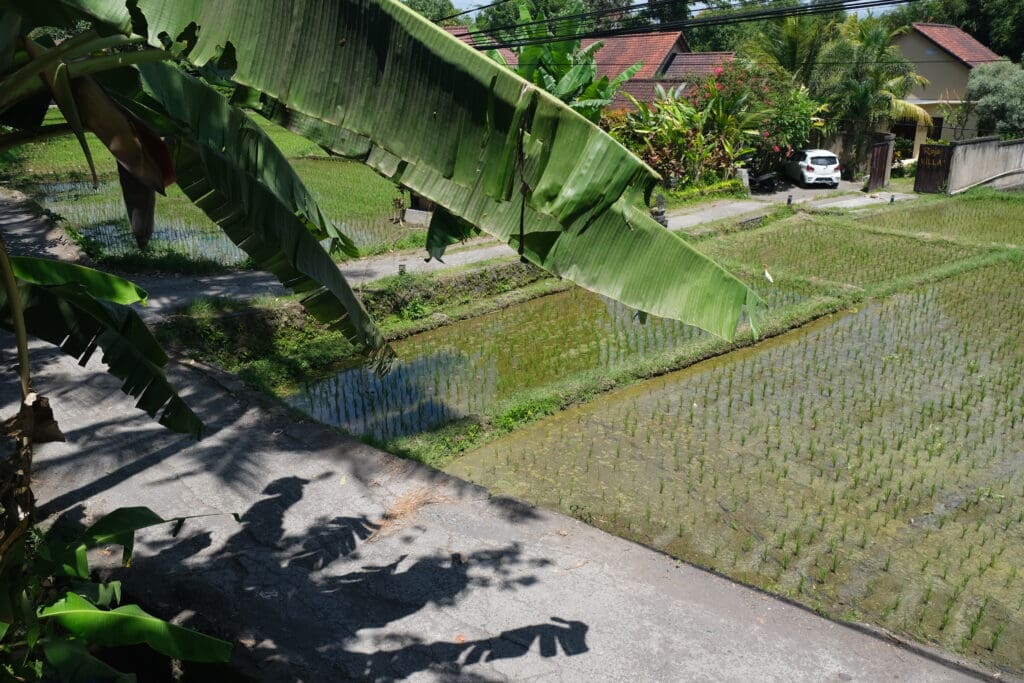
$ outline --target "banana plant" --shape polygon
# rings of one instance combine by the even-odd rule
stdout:
[[[519,11],[522,36],[533,40],[550,39],[546,42],[525,46],[517,50],[517,64],[509,65],[500,52],[493,50],[486,52],[490,58],[513,71],[522,78],[544,89],[592,122],[599,122],[603,109],[611,104],[620,87],[642,68],[642,63],[633,64],[611,79],[607,75],[597,76],[596,54],[604,45],[603,41],[596,41],[582,48],[580,38],[559,39],[545,22],[543,13],[531,17],[528,6],[524,3],[519,5]],[[585,11],[582,3],[574,2],[565,8],[565,15]]]
[[[439,206],[427,234],[431,256],[442,257],[445,247],[474,229],[486,231],[517,249],[522,258],[584,287],[654,315],[678,319],[732,339],[745,309],[755,330],[761,302],[750,288],[651,219],[645,206],[660,176],[562,101],[482,55],[395,0],[53,0],[0,0],[0,126],[0,151],[33,138],[74,133],[92,167],[97,163],[84,132],[93,132],[114,157],[131,226],[140,245],[151,235],[155,196],[173,181],[258,264],[303,296],[302,303],[314,316],[342,331],[372,359],[385,365],[392,353],[320,241],[329,238],[336,256],[354,253],[351,241],[324,217],[285,159],[240,109],[251,108],[336,154],[360,160]],[[97,348],[140,407],[178,431],[198,434],[198,421],[162,376],[163,354],[125,301],[145,295],[103,277],[18,262],[0,242],[1,322],[16,334],[24,406],[8,430],[19,438],[21,475],[0,493],[7,512],[0,553],[6,559],[33,519],[30,480],[32,439],[61,438],[46,401],[32,390],[27,337],[35,333],[85,362]],[[38,618],[55,620],[72,633],[86,609],[66,595],[62,604]],[[55,26],[72,32],[84,23],[92,27],[57,44],[43,41],[36,29]],[[53,102],[62,110],[66,124],[44,126],[45,111]],[[235,88],[228,102],[208,83]],[[53,650],[55,661],[74,650]]]

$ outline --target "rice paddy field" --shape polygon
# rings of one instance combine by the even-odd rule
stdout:
[[[93,190],[82,153],[73,135],[21,146],[15,150],[13,163],[0,168],[0,172],[34,196],[42,206],[62,218],[66,227],[94,259],[109,266],[130,269],[131,263],[173,268],[175,264],[189,264],[192,269],[244,268],[249,260],[224,234],[172,184],[166,197],[158,197],[154,239],[145,253],[140,252],[131,236],[112,160],[97,139],[89,137],[102,181],[98,189]],[[253,117],[286,155],[292,158],[294,168],[320,204],[326,216],[342,227],[362,251],[373,254],[392,249],[420,246],[425,243],[425,229],[393,222],[393,200],[401,195],[395,186],[361,163],[331,158],[316,145],[258,116]],[[48,115],[52,123],[61,121],[58,111]]]
[[[288,402],[321,421],[344,428],[348,432],[383,442],[433,429],[465,416],[497,413],[520,396],[555,386],[566,378],[629,371],[630,367],[659,357],[671,365],[687,355],[698,354],[715,341],[700,330],[675,321],[652,318],[642,323],[634,311],[608,299],[576,288],[416,335],[392,344],[400,359],[389,374],[381,376],[366,368],[355,367],[309,385]],[[780,280],[776,286],[759,285],[772,310],[779,314],[815,298],[827,298],[829,290],[798,280]]]
[[[859,291],[896,292],[883,298],[863,294],[854,307],[786,334],[608,394],[519,429],[453,461],[446,470],[502,493],[555,509],[686,560],[796,600],[833,617],[869,622],[1019,675],[1024,671],[1024,536],[1024,290],[1024,223],[1001,204],[966,198],[922,203],[922,212],[937,218],[929,231],[903,220],[914,208],[857,217],[798,216],[760,229],[707,240],[701,248],[727,261],[766,264],[770,270]],[[1020,213],[1024,203],[1020,197],[1005,200]]]

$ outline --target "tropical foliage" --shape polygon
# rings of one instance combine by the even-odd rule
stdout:
[[[656,100],[650,105],[630,98],[635,108],[613,131],[617,137],[659,171],[669,182],[670,186],[695,184],[732,177],[738,158],[754,151],[753,143],[760,137],[759,128],[767,113],[749,106],[750,92],[725,91],[713,77],[707,81],[693,98],[686,97],[682,89],[667,91],[656,85]]]
[[[832,17],[820,15],[801,15],[764,23],[760,30],[745,40],[739,47],[740,57],[754,68],[773,68],[788,74],[799,84],[808,85],[819,66],[820,56],[825,45],[836,36],[838,24]]]
[[[910,120],[930,125],[932,119],[921,107],[904,99],[914,87],[926,83],[926,79],[916,73],[914,66],[893,43],[902,30],[891,30],[879,19],[870,17],[862,19],[852,16],[839,28],[839,35],[822,49],[820,61],[822,65],[812,76],[811,92],[828,106],[830,126],[842,136],[844,173],[853,174],[862,167],[870,134],[889,121]]]
[[[1024,136],[1024,67],[1007,61],[981,65],[972,70],[968,83],[967,99],[974,103],[973,110],[978,118],[978,127],[984,131],[991,131],[1004,136],[1018,138]]]
[[[594,123],[599,122],[602,110],[610,104],[621,86],[641,69],[642,63],[633,64],[611,79],[606,75],[598,75],[595,53],[605,45],[601,40],[582,47],[580,38],[571,38],[522,47],[513,50],[517,57],[517,64],[509,65],[498,51],[489,51],[488,55],[497,62],[510,68],[525,80],[542,88]],[[519,5],[523,36],[533,39],[555,38],[555,34],[546,24],[534,22],[544,20],[543,14],[532,17],[526,3]],[[581,3],[575,2],[568,6],[568,12],[577,12],[584,7]]]
[[[659,177],[648,167],[560,101],[500,67],[397,2],[313,2],[298,8],[285,0],[184,3],[167,0],[67,0],[45,4],[5,0],[0,5],[0,151],[35,137],[74,133],[91,168],[95,165],[85,132],[93,133],[115,157],[124,200],[137,241],[144,246],[152,233],[155,195],[173,182],[257,263],[301,295],[307,311],[341,332],[373,358],[386,362],[390,350],[320,242],[338,257],[354,254],[353,243],[322,213],[273,142],[237,107],[250,106],[338,154],[356,158],[439,205],[428,239],[434,257],[469,229],[482,228],[517,247],[522,257],[572,281],[654,314],[682,319],[728,338],[735,333],[743,308],[756,314],[761,301],[746,286],[650,219],[642,203]],[[26,337],[34,333],[84,362],[96,350],[142,408],[172,428],[198,435],[198,421],[162,377],[166,358],[128,304],[144,300],[145,292],[93,270],[13,259],[0,247],[1,322],[16,334],[23,403],[20,413],[6,426],[19,445],[2,485],[5,527],[0,552],[11,568],[3,594],[18,593],[30,612],[18,627],[26,638],[6,648],[42,648],[51,666],[66,678],[106,676],[106,671],[90,668],[83,642],[145,642],[160,649],[160,635],[176,634],[136,608],[99,609],[106,600],[72,593],[26,592],[22,580],[33,573],[25,542],[34,506],[30,485],[32,443],[62,437],[45,400],[32,390]],[[222,646],[168,648],[172,657],[225,657]],[[34,617],[72,644],[46,649]],[[50,102],[58,104],[66,123],[43,125]],[[55,26],[66,33],[61,43],[45,40],[36,29]],[[131,545],[125,528],[104,540]],[[345,84],[324,83],[324,74],[345,75]],[[0,638],[15,622],[5,611]],[[268,42],[278,58],[266,60]],[[230,104],[220,93],[234,91]]]

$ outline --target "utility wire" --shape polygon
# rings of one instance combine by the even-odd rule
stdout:
[[[462,11],[436,20],[435,23],[446,21],[481,10],[501,5],[513,0],[497,0],[497,1]]]
[[[465,33],[455,34],[460,36],[471,35],[488,35],[503,32],[521,30],[526,27],[544,25],[551,27],[565,24],[567,27],[577,20],[585,18],[601,18],[605,16],[634,12],[638,15],[643,11],[652,8],[679,4],[686,0],[649,0],[624,7],[614,7],[570,14],[525,22],[520,22],[496,26],[485,29],[471,29],[467,27]],[[737,0],[730,8],[721,8],[721,10],[748,7],[742,0]],[[763,0],[766,6],[786,0]],[[500,0],[482,8],[498,5],[512,0]],[[794,5],[785,5],[791,9]]]
[[[911,3],[919,0],[834,0],[818,4],[771,8],[712,16],[702,16],[691,19],[678,20],[649,25],[598,29],[581,28],[578,23],[573,27],[572,22],[582,17],[620,13],[621,10],[600,10],[557,19],[550,35],[534,37],[514,38],[504,41],[493,39],[493,34],[505,29],[515,30],[519,27],[537,24],[552,24],[546,21],[532,22],[478,31],[468,30],[460,35],[491,37],[492,42],[482,42],[475,45],[479,50],[506,47],[517,47],[589,37],[597,38],[618,35],[632,35],[703,26],[724,25],[796,16],[806,16]],[[634,6],[629,10],[650,8],[674,3],[679,0],[661,0],[657,2],[642,3]],[[574,27],[572,32],[559,34],[564,29]]]
[[[477,49],[486,49],[520,47],[587,37],[597,38],[621,35],[641,35],[653,32],[662,32],[704,26],[728,25],[753,21],[758,21],[796,16],[803,16],[849,10],[864,9],[918,1],[913,0],[884,0],[843,0],[845,1],[807,7],[789,8],[785,11],[776,10],[765,10],[739,13],[728,16],[699,17],[694,19],[671,21],[653,25],[598,29],[576,29],[569,33],[549,35],[532,38],[513,38],[504,41],[494,40],[490,43],[479,44]]]

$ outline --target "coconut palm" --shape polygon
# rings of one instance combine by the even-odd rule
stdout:
[[[790,74],[798,84],[807,85],[814,75],[823,47],[836,35],[837,23],[827,16],[809,15],[800,15],[765,23],[762,29],[743,44],[740,49],[741,58],[757,64],[778,68]]]
[[[845,173],[852,174],[861,168],[865,160],[868,136],[889,121],[908,120],[930,125],[932,120],[924,109],[904,99],[914,87],[926,84],[927,80],[916,72],[913,63],[904,57],[893,41],[904,29],[891,30],[879,19],[871,17],[860,19],[853,15],[840,27],[839,35],[821,50],[820,65],[811,81],[812,93],[828,105],[830,126],[842,136]]]

